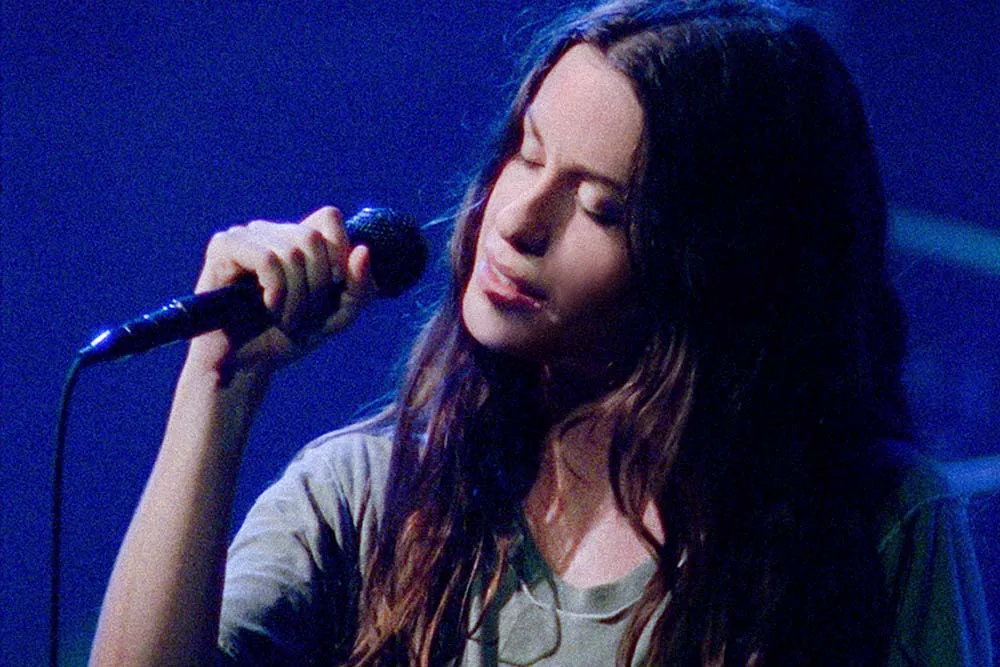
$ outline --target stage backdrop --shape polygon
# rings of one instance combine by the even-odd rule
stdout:
[[[192,290],[205,242],[215,230],[255,218],[294,220],[327,203],[349,212],[370,204],[395,206],[428,222],[448,215],[485,151],[484,143],[510,93],[517,57],[536,24],[565,3],[518,0],[399,2],[75,2],[51,0],[2,4],[2,145],[2,349],[0,485],[1,664],[13,666],[45,663],[52,429],[61,379],[76,349],[99,330]],[[868,105],[891,199],[901,212],[894,270],[914,325],[908,378],[924,435],[943,459],[1000,452],[998,270],[961,249],[944,254],[970,225],[996,232],[1000,222],[997,127],[997,10],[994,2],[944,3],[920,0],[889,9],[863,0],[818,3],[819,19],[856,74]],[[63,622],[65,664],[83,664],[113,558],[156,451],[182,346],[85,371],[73,400],[67,450]],[[401,355],[440,292],[446,223],[427,231],[434,252],[428,277],[406,297],[373,307],[352,330],[277,379],[250,441],[237,498],[236,519],[305,441],[348,420],[384,398],[398,372]],[[990,526],[989,504],[980,506],[977,526]],[[995,553],[985,565],[989,582],[997,583]]]

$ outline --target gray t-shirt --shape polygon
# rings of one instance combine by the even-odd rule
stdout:
[[[223,664],[255,665],[337,665],[349,654],[353,639],[362,571],[372,552],[384,507],[391,443],[390,433],[353,428],[323,436],[303,449],[280,478],[255,503],[233,543],[228,556],[219,643]],[[950,497],[939,478],[925,471],[906,478],[896,503],[886,509],[882,522],[880,552],[898,608],[897,632],[890,665],[979,666],[990,664],[989,635],[981,586],[960,500]],[[486,619],[466,646],[459,667],[491,667],[499,665],[605,667],[612,664],[631,608],[655,569],[650,559],[617,582],[588,589],[577,589],[560,580],[547,566],[525,529],[501,586],[499,615]],[[482,610],[474,598],[470,616],[477,620]],[[645,641],[640,641],[638,660],[644,653]]]

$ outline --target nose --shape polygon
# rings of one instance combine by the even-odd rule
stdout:
[[[500,236],[518,251],[526,255],[541,256],[546,253],[563,219],[568,213],[568,199],[552,178],[541,176],[529,183],[522,182],[500,209],[497,214],[497,225]]]

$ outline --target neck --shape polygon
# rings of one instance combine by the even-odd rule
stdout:
[[[616,503],[608,471],[608,456],[611,438],[611,427],[599,420],[582,418],[574,423],[563,422],[552,430],[547,437],[538,474],[524,504],[524,514],[535,542],[552,570],[572,585],[587,587],[616,581],[649,558],[651,547],[642,536],[643,532],[662,544],[663,537],[662,523],[653,503],[647,502],[639,517],[633,519],[625,515]],[[638,529],[633,521],[639,521],[643,527]]]
[[[611,439],[611,428],[607,423],[586,413],[581,409],[555,425],[547,435],[542,458],[542,474],[547,475],[557,482],[555,486],[564,492],[573,493],[575,487],[583,486],[610,490],[610,481],[608,473],[608,461]]]
[[[625,364],[612,362],[592,363],[563,362],[544,365],[541,370],[541,389],[543,403],[550,415],[552,423],[556,423],[571,419],[573,415],[597,404],[626,381],[628,374],[624,369]]]

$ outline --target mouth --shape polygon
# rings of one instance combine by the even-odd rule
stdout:
[[[541,288],[519,275],[509,267],[497,262],[490,252],[486,252],[484,257],[478,260],[476,270],[476,278],[480,288],[491,301],[498,305],[522,310],[537,311],[541,309],[546,296],[545,292]]]

